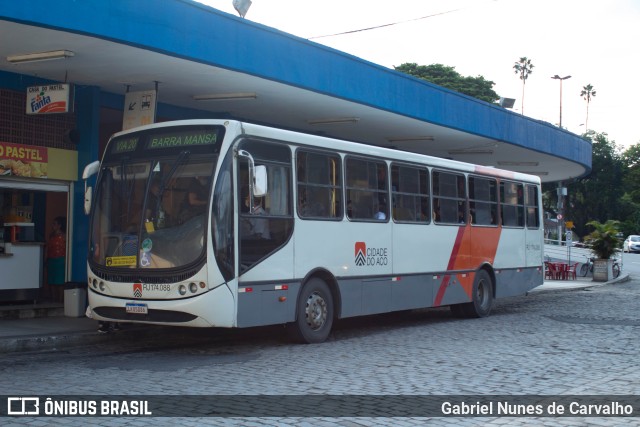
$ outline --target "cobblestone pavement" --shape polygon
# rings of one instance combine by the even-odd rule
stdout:
[[[640,395],[640,310],[640,281],[632,281],[580,290],[544,292],[499,301],[490,317],[483,319],[456,319],[445,309],[426,310],[397,315],[374,316],[340,322],[328,342],[318,345],[293,345],[280,337],[279,328],[225,332],[218,340],[163,343],[161,339],[148,346],[133,344],[104,345],[55,352],[0,355],[0,390],[13,395],[281,395],[528,395]],[[492,425],[527,426],[639,425],[640,418],[554,418],[550,417],[404,418],[360,417],[336,418],[311,416],[302,418],[13,418],[0,420],[3,425],[113,425],[132,426],[153,425],[332,426]],[[239,404],[251,403],[239,398]]]

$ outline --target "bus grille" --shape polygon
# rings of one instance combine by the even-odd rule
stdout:
[[[146,315],[126,313],[125,308],[111,307],[96,307],[91,309],[100,316],[116,320],[127,321],[165,322],[174,323],[185,323],[193,320],[197,318],[197,316],[188,313],[170,310],[166,310],[150,309]]]
[[[195,270],[177,274],[141,274],[137,273],[127,274],[106,272],[95,269],[94,272],[101,279],[114,282],[127,283],[148,283],[152,284],[165,283],[174,283],[188,280],[194,276],[199,270]]]

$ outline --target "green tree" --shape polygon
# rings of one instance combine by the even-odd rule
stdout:
[[[622,155],[622,161],[624,168],[625,175],[624,178],[624,191],[630,198],[632,202],[640,204],[640,144],[635,144],[625,150]]]
[[[640,144],[636,144],[627,148],[622,154],[623,172],[624,172],[623,183],[624,194],[621,199],[621,222],[621,230],[625,235],[632,234],[637,234],[640,230]]]
[[[568,197],[566,210],[566,218],[574,221],[577,236],[584,236],[587,230],[585,225],[592,220],[603,222],[610,219],[623,220],[623,190],[624,166],[620,152],[614,141],[610,141],[607,134],[589,131],[583,137],[591,141],[592,145],[592,170],[590,174],[575,181],[568,185]],[[551,198],[556,196],[550,190],[547,197]]]
[[[514,64],[513,69],[515,70],[515,74],[519,74],[519,77],[522,81],[522,91],[521,110],[521,114],[524,114],[524,97],[525,83],[528,77],[533,71],[534,66],[531,61],[531,60],[526,57],[522,57]]]
[[[580,94],[587,103],[586,113],[585,128],[588,132],[588,123],[589,105],[591,101],[592,97],[596,97],[596,92],[591,84],[587,84],[589,85],[584,86]]]
[[[425,66],[414,63],[404,63],[399,66],[395,67],[395,70],[402,72],[452,90],[490,103],[494,103],[501,97],[492,89],[495,84],[493,81],[486,80],[483,76],[472,77],[468,76],[466,77],[455,71],[455,67],[446,66],[441,64],[433,64]]]

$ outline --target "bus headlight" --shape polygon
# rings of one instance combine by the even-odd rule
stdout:
[[[103,281],[100,281],[99,283],[99,287],[100,291],[104,292],[105,290],[105,285]]]
[[[181,296],[183,296],[187,293],[187,289],[185,285],[183,284],[179,286],[178,291]]]
[[[198,289],[196,283],[191,282],[189,285],[189,289],[191,292],[192,293],[196,293]]]

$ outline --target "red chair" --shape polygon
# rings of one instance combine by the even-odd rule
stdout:
[[[577,278],[577,267],[579,263],[575,263],[570,266],[569,265],[566,271],[567,279],[571,278],[574,280],[578,279]]]
[[[545,279],[553,280],[557,280],[558,276],[558,270],[556,264],[549,262],[545,262]]]

